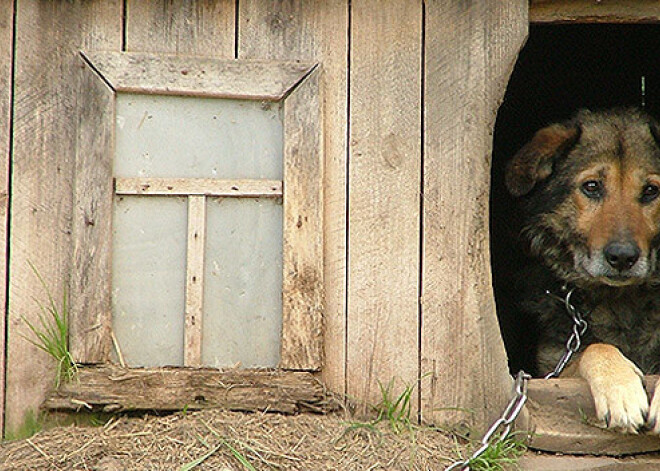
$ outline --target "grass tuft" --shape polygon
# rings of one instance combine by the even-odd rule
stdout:
[[[414,389],[414,385],[407,385],[402,393],[395,397],[393,394],[394,382],[393,378],[386,386],[378,380],[381,396],[381,400],[374,408],[377,414],[376,424],[384,420],[388,421],[392,430],[396,433],[400,433],[403,431],[410,431],[413,425],[410,420],[412,403],[412,394]]]
[[[395,397],[393,394],[394,382],[394,378],[386,385],[378,381],[381,394],[381,398],[379,403],[371,406],[372,410],[376,413],[376,418],[370,421],[365,422],[359,421],[353,421],[347,422],[347,428],[344,433],[353,430],[367,430],[371,432],[380,433],[376,426],[383,421],[387,421],[394,432],[398,434],[404,431],[412,432],[416,426],[411,421],[412,399],[412,394],[414,390],[414,385],[407,385],[402,393]]]
[[[28,262],[47,294],[48,300],[47,306],[34,299],[40,309],[37,322],[33,323],[23,316],[21,317],[33,334],[33,338],[22,336],[28,341],[38,348],[45,352],[57,362],[56,387],[60,385],[62,381],[72,381],[77,375],[78,367],[69,350],[68,334],[69,316],[66,290],[63,294],[61,306],[57,306],[50,290],[42,277],[32,263]]]
[[[483,454],[469,462],[470,469],[473,471],[501,471],[517,467],[519,459],[527,450],[525,439],[518,436],[519,434],[513,433],[500,442],[494,442],[487,448]]]

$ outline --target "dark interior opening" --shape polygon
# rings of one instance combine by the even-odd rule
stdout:
[[[491,205],[491,250],[494,288],[500,327],[509,358],[510,369],[514,373],[521,369],[537,374],[533,362],[536,329],[531,320],[516,318],[511,307],[517,298],[512,281],[522,265],[529,262],[524,252],[524,244],[520,241],[521,219],[515,200],[509,195],[504,185],[504,172],[506,163],[533,135],[539,129],[549,124],[570,118],[578,109],[585,108],[595,110],[621,106],[638,106],[660,119],[660,25],[571,24],[567,25],[531,25],[527,43],[521,52],[509,82],[505,98],[498,112],[495,128],[492,168]]]

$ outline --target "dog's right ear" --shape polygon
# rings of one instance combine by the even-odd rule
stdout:
[[[555,158],[562,155],[572,148],[579,139],[582,130],[577,126],[568,126],[560,124],[554,124],[537,131],[531,141],[523,146],[508,164],[505,177],[505,182],[509,191],[513,196],[518,197],[529,193],[538,181],[545,179],[552,173],[553,163]]]

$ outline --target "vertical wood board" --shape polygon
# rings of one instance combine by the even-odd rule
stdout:
[[[320,71],[316,68],[302,83],[297,86],[286,100],[284,107],[284,184],[283,205],[283,278],[282,297],[283,301],[281,367],[288,369],[320,370],[323,362],[323,191],[323,153],[321,99],[319,92]]]
[[[238,57],[244,59],[300,60],[320,63],[322,70],[320,87],[323,94],[323,116],[324,164],[324,236],[325,330],[324,334],[325,356],[322,372],[324,382],[333,391],[344,393],[345,389],[346,253],[346,166],[348,8],[347,0],[299,0],[284,2],[253,0],[242,0],[239,4],[238,47]]]
[[[234,42],[235,0],[199,0],[193,1],[177,0],[144,1],[140,0],[127,0],[126,51],[143,51],[221,57],[229,58],[233,56]]]
[[[421,150],[421,82],[422,2],[413,0],[383,3],[373,0],[352,1],[349,178],[349,247],[347,392],[351,396],[375,405],[381,398],[378,382],[386,384],[395,379],[395,393],[406,384],[415,384],[418,376],[418,324]]]
[[[187,265],[186,267],[185,320],[184,366],[201,366],[202,356],[203,297],[204,277],[204,258],[206,227],[206,196],[190,195],[188,199]]]
[[[12,81],[13,43],[13,32],[14,2],[10,0],[0,0],[0,156],[0,343],[3,347],[0,351],[0,437],[4,426],[5,386],[5,356],[6,334],[5,330],[6,308],[7,256],[8,230],[9,166],[11,151],[10,147],[11,111],[11,102],[13,85]]]
[[[103,363],[109,359],[111,344],[111,251],[112,189],[113,185],[112,170],[115,118],[114,93],[102,79],[80,57],[77,69],[80,75],[78,83],[82,92],[77,100],[75,129],[78,137],[75,153],[73,225],[73,262],[70,287],[70,349],[74,359],[81,363]]]
[[[516,56],[524,40],[527,29],[526,2],[501,2],[494,1],[466,4],[458,2],[428,1],[426,10],[424,222],[421,364],[422,385],[421,394],[424,421],[456,425],[483,426],[501,411],[510,398],[512,384],[496,315],[492,290],[488,236],[488,206],[490,182],[490,158],[494,118]],[[469,415],[461,410],[475,411]]]
[[[79,49],[119,49],[121,36],[122,1],[111,0],[100,2],[17,2],[16,22],[14,136],[12,165],[11,238],[7,358],[8,362],[7,376],[6,429],[15,430],[28,410],[36,411],[46,392],[54,384],[55,366],[48,357],[23,337],[31,335],[21,316],[36,323],[39,309],[35,301],[46,302],[47,295],[28,265],[30,260],[46,282],[55,300],[59,302],[68,283],[72,267],[72,245],[73,173],[77,135],[76,100],[80,97],[76,69]]]

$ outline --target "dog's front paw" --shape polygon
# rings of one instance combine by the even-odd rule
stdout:
[[[645,424],[649,408],[649,402],[642,381],[642,373],[636,365],[622,354],[616,347],[605,344],[591,344],[582,354],[579,364],[579,371],[589,384],[594,401],[598,419],[605,427],[636,434]],[[660,404],[656,407],[660,410]]]
[[[630,370],[627,377],[607,377],[595,379],[590,384],[598,419],[608,428],[616,429],[632,433],[637,433],[644,426],[649,409],[648,400],[641,379],[634,370]],[[656,408],[660,411],[660,401],[659,399]]]

